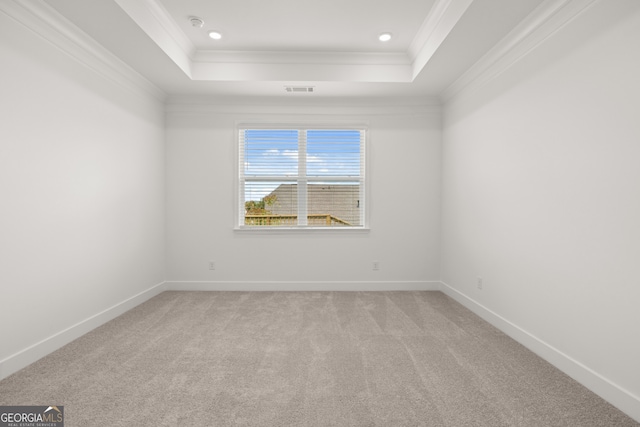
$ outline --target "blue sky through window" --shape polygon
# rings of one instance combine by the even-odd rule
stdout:
[[[298,172],[298,130],[246,130],[244,152],[245,169],[244,173],[246,177],[255,176],[296,176]]]
[[[360,175],[360,132],[356,130],[309,130],[307,133],[307,176],[313,177],[320,176],[350,176],[354,177]]]

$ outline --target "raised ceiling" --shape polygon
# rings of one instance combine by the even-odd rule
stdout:
[[[157,4],[174,19],[181,30],[198,50],[231,51],[265,51],[340,52],[406,52],[436,0],[395,0],[391,2],[364,0],[329,0],[325,1],[307,0],[251,0],[229,1],[177,0],[158,0]],[[205,22],[202,28],[194,28],[188,20],[189,16],[197,16]],[[393,39],[388,43],[380,43],[377,36],[383,32],[393,32]],[[220,31],[224,37],[218,41],[213,40],[206,35],[212,30]]]
[[[393,97],[437,97],[543,2],[539,0],[322,0],[104,0],[97,2],[82,0],[44,0],[53,8],[169,95],[195,94],[216,96]],[[292,93],[284,90],[285,86],[314,86],[314,93]],[[380,42],[376,37],[382,32],[390,32],[394,36],[388,43]],[[202,28],[193,27],[189,20],[193,15],[205,21]],[[222,40],[213,40],[207,35],[212,29],[223,34]]]

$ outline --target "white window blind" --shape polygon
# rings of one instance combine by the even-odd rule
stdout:
[[[239,226],[248,228],[291,227],[299,228],[318,227],[346,228],[364,227],[365,165],[365,131],[361,129],[318,129],[296,128],[274,129],[240,128],[239,133]]]

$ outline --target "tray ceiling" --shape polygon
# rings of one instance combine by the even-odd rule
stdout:
[[[391,2],[364,0],[160,0],[107,0],[96,2],[81,0],[45,0],[48,4],[168,94],[286,96],[285,86],[314,86],[314,92],[292,96],[438,96],[540,4],[543,0],[397,0]],[[394,37],[388,42],[378,41],[378,34],[388,31]],[[193,27],[189,17],[199,17],[204,23],[202,27]],[[220,40],[209,39],[208,32],[214,30],[223,34]]]

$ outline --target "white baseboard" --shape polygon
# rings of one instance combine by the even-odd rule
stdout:
[[[439,281],[347,281],[343,282],[325,281],[167,281],[165,290],[172,291],[430,291],[439,291],[441,286]]]
[[[441,282],[441,291],[473,312],[568,375],[640,423],[640,398],[636,396],[584,365],[489,309],[446,283]]]
[[[31,364],[76,339],[142,303],[159,294],[165,290],[165,284],[162,282],[107,309],[76,324],[45,339],[27,348],[0,361],[0,380],[1,380]]]
[[[0,380],[7,377],[52,352],[164,291],[384,291],[441,291],[508,335],[636,420],[640,422],[640,398],[619,386],[479,303],[444,282],[434,281],[367,282],[363,281],[340,282],[302,281],[298,282],[242,281],[169,281],[163,282],[19,352],[0,361]]]

